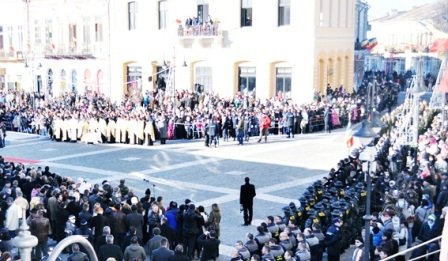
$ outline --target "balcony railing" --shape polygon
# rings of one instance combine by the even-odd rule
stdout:
[[[9,50],[9,51],[4,49],[0,49],[0,60],[5,60],[12,61],[19,60],[23,60],[23,53],[20,51],[13,51]]]
[[[103,49],[101,43],[94,43],[90,44],[85,44],[78,46],[71,46],[61,45],[57,48],[45,48],[44,53],[45,57],[49,59],[93,59],[103,54]]]
[[[194,37],[201,38],[216,37],[220,35],[220,33],[219,28],[217,23],[213,24],[209,24],[197,25],[187,26],[179,25],[178,32],[178,36],[180,37],[189,38]]]

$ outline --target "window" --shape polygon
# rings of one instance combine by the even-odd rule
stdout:
[[[48,70],[47,79],[47,91],[50,96],[52,96],[53,90],[52,91],[53,87],[53,73],[52,69],[50,69]]]
[[[252,26],[252,0],[241,0],[241,27],[247,27]]]
[[[77,74],[76,70],[72,70],[71,79],[71,92],[77,92]]]
[[[209,9],[208,0],[198,0],[197,11],[198,22],[201,24],[205,23],[206,22],[209,15]]]
[[[10,48],[10,52],[12,50],[14,50],[13,41],[13,30],[14,30],[12,26],[8,26],[7,30],[8,38],[8,44]]]
[[[50,20],[45,20],[45,45],[48,47],[50,47],[52,43],[52,21]]]
[[[66,91],[66,71],[63,69],[62,68],[60,75],[60,94],[64,94]]]
[[[212,67],[202,66],[197,66],[195,69],[195,91],[204,92],[202,91],[208,92],[213,90],[212,83]]]
[[[278,12],[278,26],[289,25],[290,23],[290,0],[277,0],[279,1]]]
[[[142,71],[142,67],[136,64],[130,64],[127,68],[127,92],[132,101],[136,102],[140,102],[141,92],[142,91],[141,87]]]
[[[34,30],[35,28],[34,37],[35,35],[34,43],[36,44],[40,44],[42,43],[41,34],[41,29],[39,23],[39,21],[37,20],[35,20],[35,25]]]
[[[167,2],[165,1],[159,1],[159,29],[166,29],[167,27],[167,12],[168,14]]]
[[[19,50],[23,50],[23,28],[22,26],[18,26],[18,48]]]
[[[286,98],[290,98],[291,96],[291,67],[277,67],[276,70],[276,95],[282,95]]]
[[[77,41],[76,26],[75,24],[69,24],[69,39],[70,49],[76,49],[77,45]]]
[[[85,49],[90,43],[90,27],[89,22],[90,22],[88,18],[86,18],[85,20],[84,18],[83,29],[83,42]]]
[[[3,32],[3,28],[4,27],[0,26],[0,50],[3,49],[4,49],[4,45]]]
[[[102,42],[103,40],[103,27],[101,22],[99,21],[98,20],[95,24],[95,41],[98,42]]]
[[[256,68],[254,67],[239,67],[239,82],[238,91],[245,93],[252,92],[254,92],[256,87]]]
[[[137,3],[135,2],[128,2],[128,30],[134,30],[136,29],[136,25],[137,7]]]

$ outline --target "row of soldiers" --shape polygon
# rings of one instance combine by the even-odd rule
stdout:
[[[356,155],[338,163],[338,169],[331,171],[325,182],[317,181],[305,191],[299,199],[301,205],[297,206],[292,202],[283,208],[285,222],[294,223],[302,232],[306,228],[311,228],[314,224],[318,224],[322,231],[329,229],[334,219],[340,219],[344,221],[339,229],[341,237],[339,241],[339,248],[341,253],[350,246],[354,238],[360,235],[363,227],[363,221],[362,216],[365,210],[366,197],[367,193],[365,184],[363,181],[364,174],[357,170],[359,163]]]
[[[146,114],[113,116],[109,117],[87,116],[79,116],[75,114],[63,116],[57,115],[53,120],[51,126],[50,135],[54,140],[61,141],[68,141],[73,142],[80,141],[88,143],[121,143],[147,145],[152,145],[157,136],[164,144],[166,137],[167,119],[162,115],[152,115]]]

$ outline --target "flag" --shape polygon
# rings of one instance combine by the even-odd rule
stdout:
[[[440,82],[438,87],[437,88],[438,91],[444,93],[448,93],[448,66],[445,66],[444,72],[442,74]]]
[[[436,39],[432,44],[429,50],[431,52],[437,52],[442,51],[440,52],[447,51],[448,51],[448,39],[446,38],[442,39]]]
[[[349,148],[349,149],[353,146],[354,142],[353,131],[351,127],[351,126],[350,122],[346,129],[345,133],[345,137],[344,138],[347,148]]]

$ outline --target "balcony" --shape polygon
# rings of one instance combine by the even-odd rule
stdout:
[[[65,59],[73,59],[78,60],[95,59],[102,54],[102,47],[98,44],[84,44],[80,46],[73,45],[69,46],[62,45],[58,47],[54,45],[45,48],[43,52],[46,59],[52,59],[56,60]]]
[[[207,24],[186,26],[182,25],[179,25],[178,30],[178,38],[180,43],[186,48],[190,48],[194,45],[199,45],[202,47],[208,48],[214,45],[222,46],[223,39],[221,30],[219,28],[219,23],[210,24],[208,22]]]
[[[8,50],[2,49],[0,49],[0,61],[5,62],[12,62],[23,61],[23,55],[22,51],[16,51],[13,49]]]

